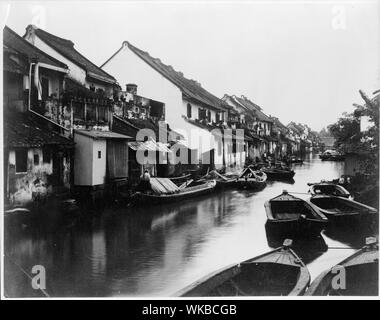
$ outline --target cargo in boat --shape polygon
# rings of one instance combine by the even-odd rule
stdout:
[[[246,168],[245,168],[240,176],[237,181],[239,188],[245,189],[258,190],[264,188],[266,185],[267,176],[263,171],[259,170],[254,170],[250,167]]]
[[[199,184],[192,182],[193,185],[189,184],[189,185],[186,184],[182,187],[178,187],[174,188],[173,185],[167,184],[169,179],[161,178],[151,178],[151,183],[153,191],[145,192],[136,192],[133,196],[134,200],[139,203],[143,203],[147,205],[152,204],[168,203],[173,202],[180,201],[210,193],[215,190],[216,182],[217,181],[213,180],[207,181]]]
[[[311,183],[307,184],[310,186],[309,192],[312,196],[319,195],[327,195],[343,197],[347,198],[352,199],[352,197],[349,191],[342,186],[334,183],[328,182],[323,182],[319,183]]]

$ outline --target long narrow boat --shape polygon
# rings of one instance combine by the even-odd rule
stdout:
[[[133,199],[138,203],[151,204],[157,204],[173,202],[179,201],[198,196],[210,193],[215,189],[216,183],[215,179],[201,184],[193,186],[186,187],[170,194],[166,193],[156,194],[158,193],[149,193],[137,192],[133,195]]]
[[[263,189],[266,185],[267,175],[262,171],[258,170],[254,170],[250,167],[249,167],[245,169],[244,169],[237,181],[239,188],[255,190]]]
[[[207,276],[186,287],[175,294],[176,296],[189,297],[228,296],[293,296],[302,295],[305,291],[310,282],[310,275],[307,268],[302,261],[291,248],[292,241],[287,239],[282,246],[272,251],[237,264],[230,265]]]
[[[253,166],[251,167],[255,170],[260,169],[267,175],[268,180],[292,180],[295,174],[295,171],[286,166],[281,163],[277,163],[274,165],[267,166],[266,164],[260,163]]]
[[[321,182],[319,183],[307,183],[310,187],[309,192],[312,196],[324,194],[323,195],[337,196],[352,199],[352,197],[349,191],[342,186],[334,183],[328,182]]]
[[[345,198],[326,195],[319,195],[310,198],[309,202],[314,205],[328,218],[330,222],[340,224],[347,223],[351,223],[363,225],[372,222],[374,218],[378,211],[374,208],[352,200]]]
[[[267,216],[266,229],[272,234],[279,234],[287,236],[304,237],[313,237],[320,234],[320,233],[327,225],[328,219],[314,206],[307,202],[290,194],[284,190],[282,194],[266,202],[264,206],[266,211]]]
[[[378,296],[378,272],[379,268],[378,261],[379,257],[378,246],[378,241],[374,238],[366,238],[366,245],[361,249],[336,265],[320,274],[312,283],[305,294],[307,296],[325,296],[329,295],[334,296],[338,295],[345,296]]]

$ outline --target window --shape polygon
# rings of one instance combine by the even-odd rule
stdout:
[[[98,159],[101,159],[101,151],[98,151]]]
[[[39,165],[39,155],[38,154],[34,154],[33,161],[34,159],[34,165],[37,166]]]
[[[220,122],[220,114],[218,111],[216,114],[216,121],[217,123]]]
[[[191,104],[188,103],[187,106],[187,117],[190,118],[192,117],[192,109]]]
[[[211,112],[212,111],[208,110],[207,115],[208,122],[211,122]]]
[[[16,158],[16,173],[22,173],[27,172],[27,164],[28,154],[27,149],[18,149],[20,150],[16,150],[15,154]]]

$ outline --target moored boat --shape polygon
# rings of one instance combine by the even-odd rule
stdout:
[[[276,163],[270,165],[263,163],[258,163],[249,167],[255,170],[260,170],[264,172],[267,176],[268,180],[292,180],[295,174],[295,171],[286,166],[285,164],[280,162],[276,162]]]
[[[373,221],[377,212],[376,209],[358,202],[342,197],[331,196],[327,195],[318,195],[310,198],[309,202],[316,206],[329,220],[329,222],[334,223],[342,225],[344,223],[354,223],[354,226],[358,227],[358,222],[362,227]]]
[[[337,296],[378,296],[378,272],[379,268],[378,261],[379,257],[378,248],[378,241],[374,238],[366,238],[366,245],[361,249],[331,268],[321,273],[312,283],[305,294],[307,296]]]
[[[238,183],[239,188],[255,190],[263,189],[266,185],[267,175],[262,171],[258,170],[254,170],[250,167],[246,168],[245,168],[240,176],[237,180],[237,185]]]
[[[324,194],[325,195],[337,196],[346,198],[353,199],[349,191],[342,186],[331,182],[322,182],[318,183],[308,183],[309,187],[310,186],[309,192],[312,196]]]
[[[293,296],[302,295],[305,291],[310,282],[310,275],[307,268],[302,261],[290,247],[293,241],[286,239],[283,246],[272,251],[237,264],[230,265],[203,278],[176,293],[175,296],[190,297],[227,296]]]
[[[147,205],[152,204],[159,204],[180,201],[190,198],[210,193],[215,189],[216,184],[216,180],[211,180],[200,184],[191,186],[186,186],[175,191],[171,193],[137,192],[133,196],[134,200],[139,203],[143,203]]]
[[[284,190],[282,194],[266,202],[265,207],[267,218],[266,227],[268,232],[286,236],[299,237],[313,237],[319,235],[322,230],[327,226],[328,219],[314,206],[301,199],[290,194]]]
[[[238,176],[233,174],[222,174],[216,171],[217,170],[212,170],[204,176],[203,175],[202,179],[209,180],[215,180],[216,182],[216,188],[221,189],[229,188],[232,187],[236,186]]]

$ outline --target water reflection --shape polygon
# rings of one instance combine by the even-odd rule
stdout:
[[[89,214],[81,214],[74,220],[61,220],[48,212],[40,215],[39,219],[31,221],[16,219],[7,220],[5,226],[5,249],[7,257],[29,273],[33,265],[39,264],[45,266],[47,275],[47,290],[51,296],[158,296],[169,295],[210,272],[232,263],[238,262],[266,252],[282,244],[267,235],[264,227],[266,220],[264,205],[265,201],[280,194],[285,189],[307,195],[307,182],[336,178],[343,173],[343,163],[335,162],[323,162],[315,157],[308,157],[302,165],[297,164],[292,167],[296,172],[295,178],[292,184],[286,181],[269,182],[264,190],[255,192],[247,190],[228,190],[174,204],[144,208],[108,208]],[[294,241],[295,251],[305,260],[313,277],[346,257],[354,251],[349,247],[356,247],[364,235],[348,234],[338,235],[330,230],[324,236],[310,241]],[[14,296],[31,296],[30,281],[16,265],[7,262],[5,285],[7,295]],[[344,247],[343,251],[327,247]],[[347,236],[352,239],[347,240],[342,236]]]

